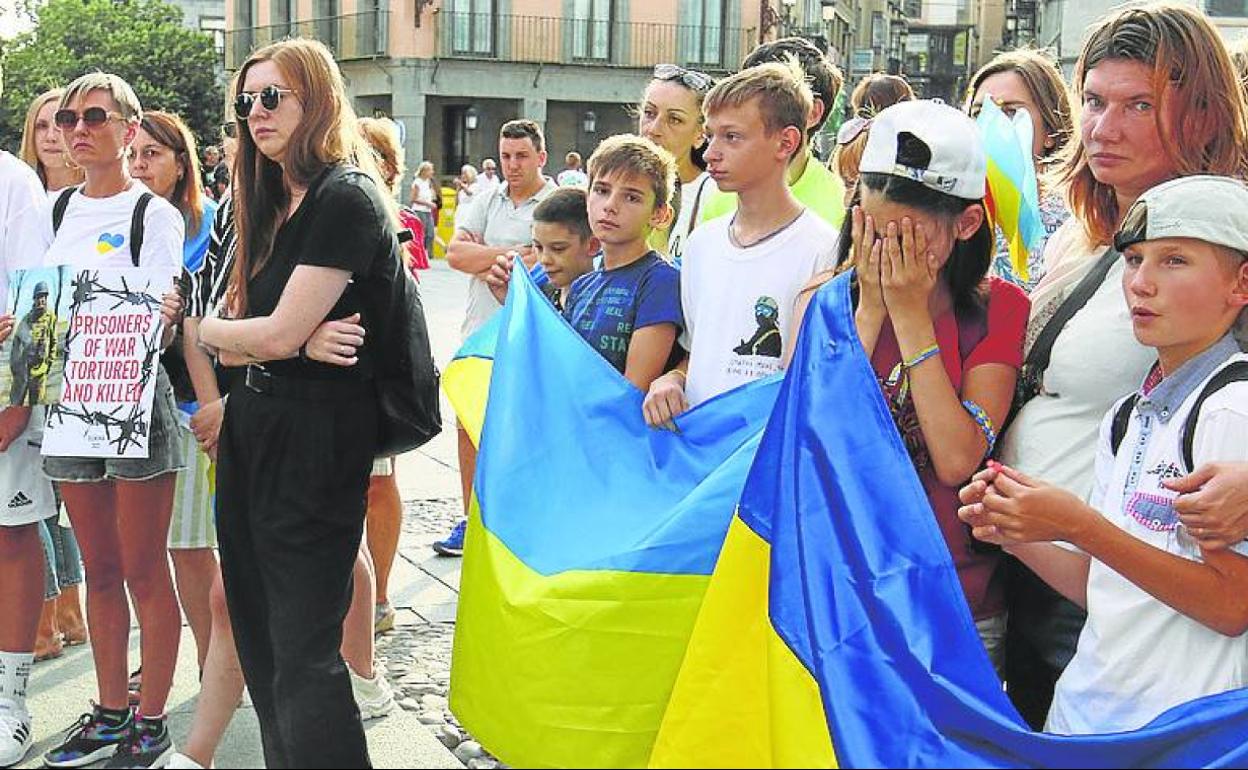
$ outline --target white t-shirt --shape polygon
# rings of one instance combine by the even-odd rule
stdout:
[[[28,221],[32,211],[42,207],[46,200],[42,185],[35,171],[11,153],[0,151],[0,307],[7,308],[8,277],[10,271],[40,264],[37,258],[34,262],[25,261],[26,257],[21,248],[22,231]]]
[[[793,332],[794,307],[798,294],[814,275],[834,264],[838,232],[807,209],[787,228],[749,248],[736,247],[728,235],[732,217],[721,217],[699,225],[686,243],[681,274],[681,298],[685,324],[680,343],[691,354],[685,395],[693,406],[725,391],[780,371],[781,358]]]
[[[1045,730],[1063,734],[1108,733],[1138,729],[1172,707],[1201,697],[1248,686],[1248,635],[1227,638],[1156,599],[1096,559],[1091,560],[1087,588],[1088,616],[1074,657],[1059,680]],[[1154,547],[1196,562],[1201,560],[1199,548],[1181,527],[1173,510],[1174,493],[1164,488],[1160,482],[1184,473],[1180,441],[1183,424],[1212,373],[1200,380],[1164,423],[1156,414],[1146,418],[1136,408],[1115,459],[1110,447],[1111,423],[1117,404],[1103,417],[1097,447],[1095,486],[1089,503],[1123,530]],[[1248,382],[1228,384],[1204,402],[1193,439],[1193,460],[1197,466],[1210,461],[1248,461]],[[1248,556],[1248,544],[1240,543],[1232,550]],[[1248,360],[1248,355],[1235,354],[1217,369],[1234,360]]]
[[[31,214],[23,228],[22,251],[29,264],[66,265],[83,268],[133,268],[130,244],[132,216],[140,196],[150,190],[136,179],[126,191],[104,198],[90,198],[80,191],[71,195],[59,230],[54,233],[52,219],[53,200],[47,200]],[[145,210],[143,239],[138,267],[168,268],[170,275],[176,275],[181,271],[185,225],[182,215],[171,203],[155,195]]]
[[[998,445],[1000,461],[1086,499],[1092,488],[1094,450],[1099,422],[1114,402],[1136,388],[1156,358],[1156,351],[1139,343],[1135,338],[1129,310],[1122,289],[1123,262],[1120,258],[1110,269],[1101,286],[1082,309],[1074,315],[1056,339],[1043,380],[1042,392],[1025,404]]]
[[[702,172],[698,177],[686,184],[680,185],[680,207],[678,216],[669,233],[668,248],[668,256],[673,263],[680,265],[683,261],[684,245],[697,221],[696,216],[701,206],[718,187],[707,172]]]

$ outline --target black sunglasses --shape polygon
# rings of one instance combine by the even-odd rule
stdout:
[[[97,128],[104,125],[111,120],[121,120],[122,116],[118,113],[106,111],[103,107],[93,106],[84,110],[81,114],[71,109],[60,109],[54,115],[54,122],[59,129],[70,130],[75,129],[80,120],[89,128]]]
[[[237,123],[233,122],[228,122],[220,125],[219,130],[221,137],[225,139],[236,139],[238,134],[237,127]]]
[[[713,79],[705,73],[699,71],[687,69],[674,64],[665,63],[656,65],[653,71],[653,78],[659,80],[680,82],[688,88],[696,92],[702,93],[708,91],[713,84]]]
[[[267,85],[258,92],[241,91],[235,98],[234,107],[237,117],[241,120],[246,120],[249,116],[257,97],[264,108],[269,111],[276,110],[280,102],[281,97],[286,94],[298,94],[294,90],[279,87],[275,85]]]

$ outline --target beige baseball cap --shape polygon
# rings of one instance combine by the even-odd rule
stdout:
[[[1166,238],[1191,238],[1248,253],[1248,186],[1231,177],[1206,175],[1183,176],[1163,183],[1148,190],[1130,207],[1113,242],[1119,252],[1138,242]]]

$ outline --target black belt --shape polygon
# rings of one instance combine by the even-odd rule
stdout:
[[[260,365],[252,364],[246,367],[244,384],[247,389],[260,394],[303,400],[335,400],[347,398],[358,398],[374,393],[373,383],[368,380],[335,381],[331,380],[314,380],[282,376],[274,374]]]

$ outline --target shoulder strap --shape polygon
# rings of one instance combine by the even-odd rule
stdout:
[[[1082,309],[1101,286],[1109,270],[1120,255],[1111,245],[1101,256],[1096,263],[1061,304],[1052,318],[1046,323],[1029,352],[1024,365],[1030,377],[1037,378],[1047,369],[1056,339],[1073,316]]]
[[[52,223],[54,236],[58,232],[64,218],[66,210],[72,196],[78,188],[71,186],[60,193],[54,205],[52,213]]]
[[[155,195],[150,192],[145,192],[139,198],[133,211],[130,232],[130,241],[132,264],[137,268],[140,263],[140,254],[144,238],[144,220],[146,209]]]
[[[1181,432],[1181,442],[1182,458],[1188,473],[1194,470],[1194,438],[1201,408],[1207,399],[1231,383],[1243,381],[1248,381],[1248,361],[1239,360],[1227,365],[1216,373],[1202,390],[1186,419]]]
[[[1120,404],[1112,419],[1110,440],[1111,452],[1116,456],[1129,426],[1131,416],[1139,397],[1138,393],[1133,393]]]

